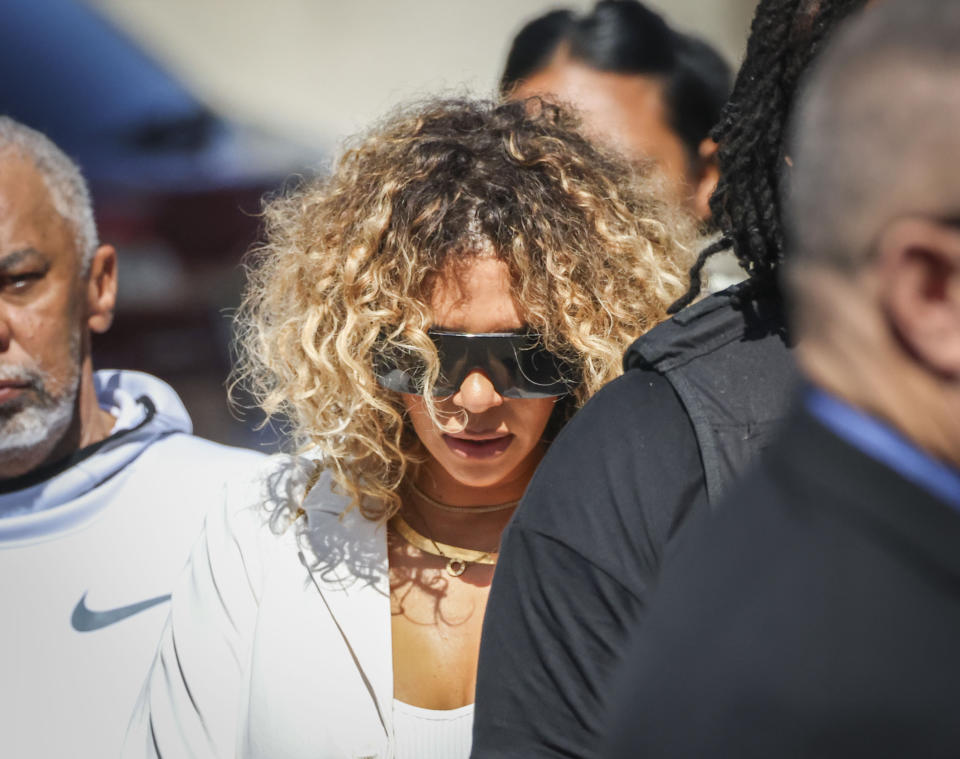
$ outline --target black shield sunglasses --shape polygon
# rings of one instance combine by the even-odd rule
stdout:
[[[573,365],[545,349],[538,333],[530,331],[501,333],[467,333],[428,329],[428,334],[436,346],[440,364],[439,376],[433,390],[433,396],[442,397],[455,394],[469,373],[477,368],[483,371],[501,396],[512,399],[557,397],[569,394],[578,383],[577,371]],[[426,366],[415,353],[382,347],[375,352],[374,370],[377,381],[384,388],[403,393],[424,395],[423,380],[426,374]]]

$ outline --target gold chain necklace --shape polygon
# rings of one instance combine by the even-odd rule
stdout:
[[[451,576],[460,577],[471,563],[492,565],[496,563],[496,553],[461,548],[437,542],[433,538],[422,535],[407,523],[398,512],[390,520],[389,524],[406,542],[423,552],[446,560],[446,572]]]
[[[519,500],[512,501],[499,504],[474,506],[463,506],[448,504],[437,500],[429,496],[423,491],[411,480],[408,485],[412,492],[420,499],[431,506],[439,510],[456,513],[464,513],[483,514],[496,512],[514,508],[519,504]]]

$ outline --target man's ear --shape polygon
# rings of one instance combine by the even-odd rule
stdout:
[[[117,284],[117,251],[109,244],[98,247],[91,262],[87,288],[87,325],[93,333],[105,333],[111,325],[116,302]]]
[[[719,178],[719,169],[716,158],[718,144],[710,138],[706,138],[700,143],[698,151],[698,171],[693,184],[693,205],[694,211],[698,218],[705,221],[709,219],[711,215],[709,201],[717,185]]]
[[[960,230],[931,220],[919,219],[903,219],[891,225],[882,237],[879,245],[877,266],[881,281],[881,299],[887,317],[903,345],[917,359],[941,375],[960,378]]]

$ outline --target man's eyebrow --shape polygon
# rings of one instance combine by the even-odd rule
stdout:
[[[39,251],[31,247],[13,251],[1,257],[0,258],[0,271],[6,271],[15,267],[31,259],[36,259],[43,264],[45,270],[49,268],[49,262],[46,257]]]

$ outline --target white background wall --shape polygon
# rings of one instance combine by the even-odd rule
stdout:
[[[402,99],[443,90],[492,94],[512,35],[527,20],[555,7],[588,8],[591,2],[580,0],[280,0],[88,0],[192,86],[196,93],[216,108],[242,120],[329,149],[344,135],[357,131]],[[702,34],[718,45],[735,65],[740,59],[755,0],[651,0],[677,27]]]

